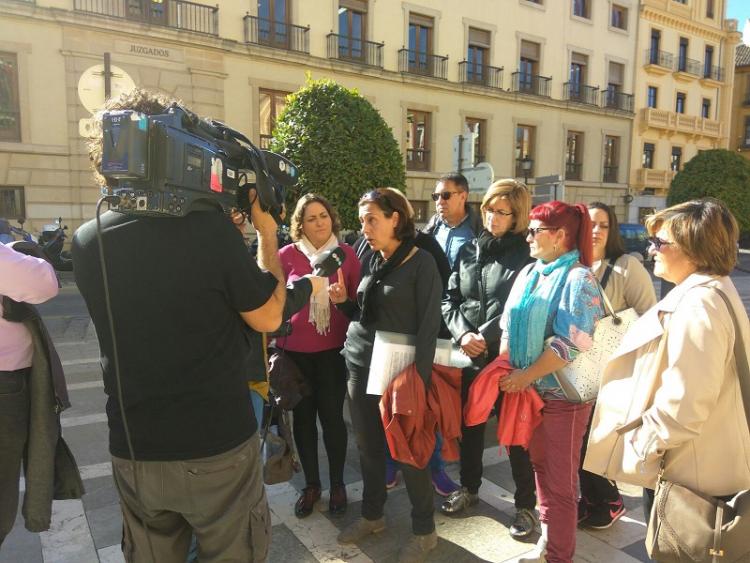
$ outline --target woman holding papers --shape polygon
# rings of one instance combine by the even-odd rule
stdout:
[[[484,366],[497,357],[500,342],[499,321],[509,293],[518,272],[532,260],[529,255],[529,246],[525,240],[531,201],[527,186],[513,179],[505,179],[493,183],[486,192],[481,205],[484,229],[475,240],[467,243],[460,249],[442,306],[444,320],[454,340],[472,361],[472,365],[462,370],[462,405],[466,404],[469,387]],[[444,513],[456,513],[478,502],[478,491],[481,484],[485,423],[470,427],[462,426],[461,452],[461,489],[451,494],[441,507]],[[511,446],[510,461],[516,488],[515,496],[516,516],[510,528],[511,536],[518,538],[527,537],[533,532],[537,521],[535,510],[536,501],[533,472],[527,451],[520,446]]]
[[[414,246],[415,229],[408,202],[402,193],[392,188],[378,188],[365,194],[359,201],[359,217],[367,244],[375,251],[362,265],[362,278],[357,291],[356,301],[349,301],[343,278],[329,289],[331,300],[352,314],[353,319],[348,328],[344,351],[348,374],[348,395],[353,428],[359,449],[363,483],[362,517],[343,530],[337,539],[341,544],[354,543],[385,528],[383,510],[387,495],[385,469],[385,440],[379,404],[381,396],[367,394],[375,331],[387,331],[413,336],[416,350],[415,367],[425,386],[429,388],[436,343],[441,321],[440,305],[443,286],[434,260],[429,253]],[[399,561],[420,561],[436,544],[431,476],[429,467],[419,468],[404,464],[402,470],[412,507],[412,528],[414,535],[399,553]]]
[[[518,562],[545,561],[552,563],[572,563],[575,550],[577,519],[578,468],[583,436],[588,422],[591,404],[569,402],[565,397],[553,373],[592,347],[595,323],[603,316],[599,287],[590,269],[592,262],[592,229],[588,209],[582,203],[574,206],[553,200],[532,209],[526,240],[530,243],[530,255],[538,261],[521,270],[511,290],[500,323],[503,332],[499,354],[509,353],[510,362],[516,369],[500,381],[501,391],[513,393],[533,385],[544,401],[542,423],[535,428],[529,448],[535,474],[537,494],[539,498],[542,535],[535,550],[529,556],[520,558]]]

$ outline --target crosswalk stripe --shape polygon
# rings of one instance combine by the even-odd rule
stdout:
[[[72,366],[92,364],[99,364],[101,360],[99,356],[94,358],[87,358],[72,360],[65,360],[61,362],[63,367]]]
[[[74,417],[61,417],[61,425],[63,428],[67,428],[84,425],[99,423],[108,421],[105,413],[97,413],[95,414],[85,415]]]
[[[95,388],[103,388],[104,384],[103,380],[94,380],[96,381],[91,381],[69,384],[67,386],[67,391],[75,391],[84,389]]]

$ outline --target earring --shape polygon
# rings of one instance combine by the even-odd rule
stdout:
[[[555,252],[556,254],[557,250],[557,245],[556,242],[553,246],[553,252]]]

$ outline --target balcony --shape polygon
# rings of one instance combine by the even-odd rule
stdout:
[[[74,0],[74,9],[79,12],[100,15],[138,22],[211,35],[218,35],[218,6],[209,6],[182,0],[171,0],[167,3],[157,4],[149,0]]]
[[[647,49],[645,53],[644,61],[645,69],[656,74],[666,74],[672,71],[674,67],[673,60],[673,54],[659,50]]]
[[[636,170],[633,186],[639,188],[652,188],[664,190],[668,190],[676,172],[669,170],[663,170],[642,168]]]
[[[399,72],[414,74],[442,79],[447,79],[447,67],[448,57],[429,54],[424,52],[407,49],[401,49],[398,51],[399,59]]]
[[[407,149],[406,154],[407,164],[406,169],[412,171],[429,171],[430,167],[429,165],[430,153],[429,149]]]
[[[634,100],[633,95],[620,92],[612,88],[609,88],[601,92],[601,106],[605,108],[633,113],[634,109]]]
[[[309,54],[309,27],[298,26],[278,21],[274,21],[249,15],[244,16],[244,37],[245,43],[255,44],[289,51]]]
[[[383,50],[384,44],[331,33],[327,35],[327,54],[328,58],[351,62],[368,66],[383,68]]]
[[[674,74],[675,79],[683,81],[688,81],[693,80],[702,76],[702,65],[699,61],[687,58],[678,58]]]
[[[598,105],[598,96],[599,88],[586,85],[576,82],[566,82],[564,85],[563,98],[566,100],[588,105]]]
[[[717,86],[724,82],[725,78],[724,68],[717,66],[706,66],[703,70],[701,81],[703,85],[710,86]]]
[[[618,178],[619,166],[606,166],[606,164],[603,168],[603,183],[618,183]]]
[[[459,82],[499,89],[502,88],[503,80],[503,67],[500,68],[487,65],[475,65],[467,61],[461,61],[459,64]]]
[[[643,108],[641,111],[641,119],[643,124],[647,127],[661,129],[669,131],[673,133],[684,133],[690,135],[707,137],[713,139],[718,139],[722,133],[721,123],[717,121],[689,115],[651,108]]]
[[[565,162],[565,180],[582,180],[582,163],[574,162]]]
[[[512,75],[512,91],[515,92],[534,95],[544,97],[550,97],[550,90],[551,78],[520,72],[514,72]]]

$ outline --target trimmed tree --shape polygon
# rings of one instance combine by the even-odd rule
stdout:
[[[331,80],[313,80],[308,76],[306,86],[288,97],[286,106],[276,123],[270,148],[288,158],[298,166],[300,171],[299,184],[287,192],[287,207],[291,211],[300,195],[310,192],[318,193],[329,199],[338,212],[344,228],[353,229],[358,228],[356,203],[361,195],[372,188],[388,186],[405,189],[405,175],[403,159],[391,129],[376,109],[356,91],[345,88]]]
[[[710,196],[723,201],[729,208],[737,219],[741,232],[750,234],[750,162],[735,152],[722,149],[702,151],[684,165],[684,169],[677,174],[672,182],[667,199],[667,205],[672,205],[693,199]]]

